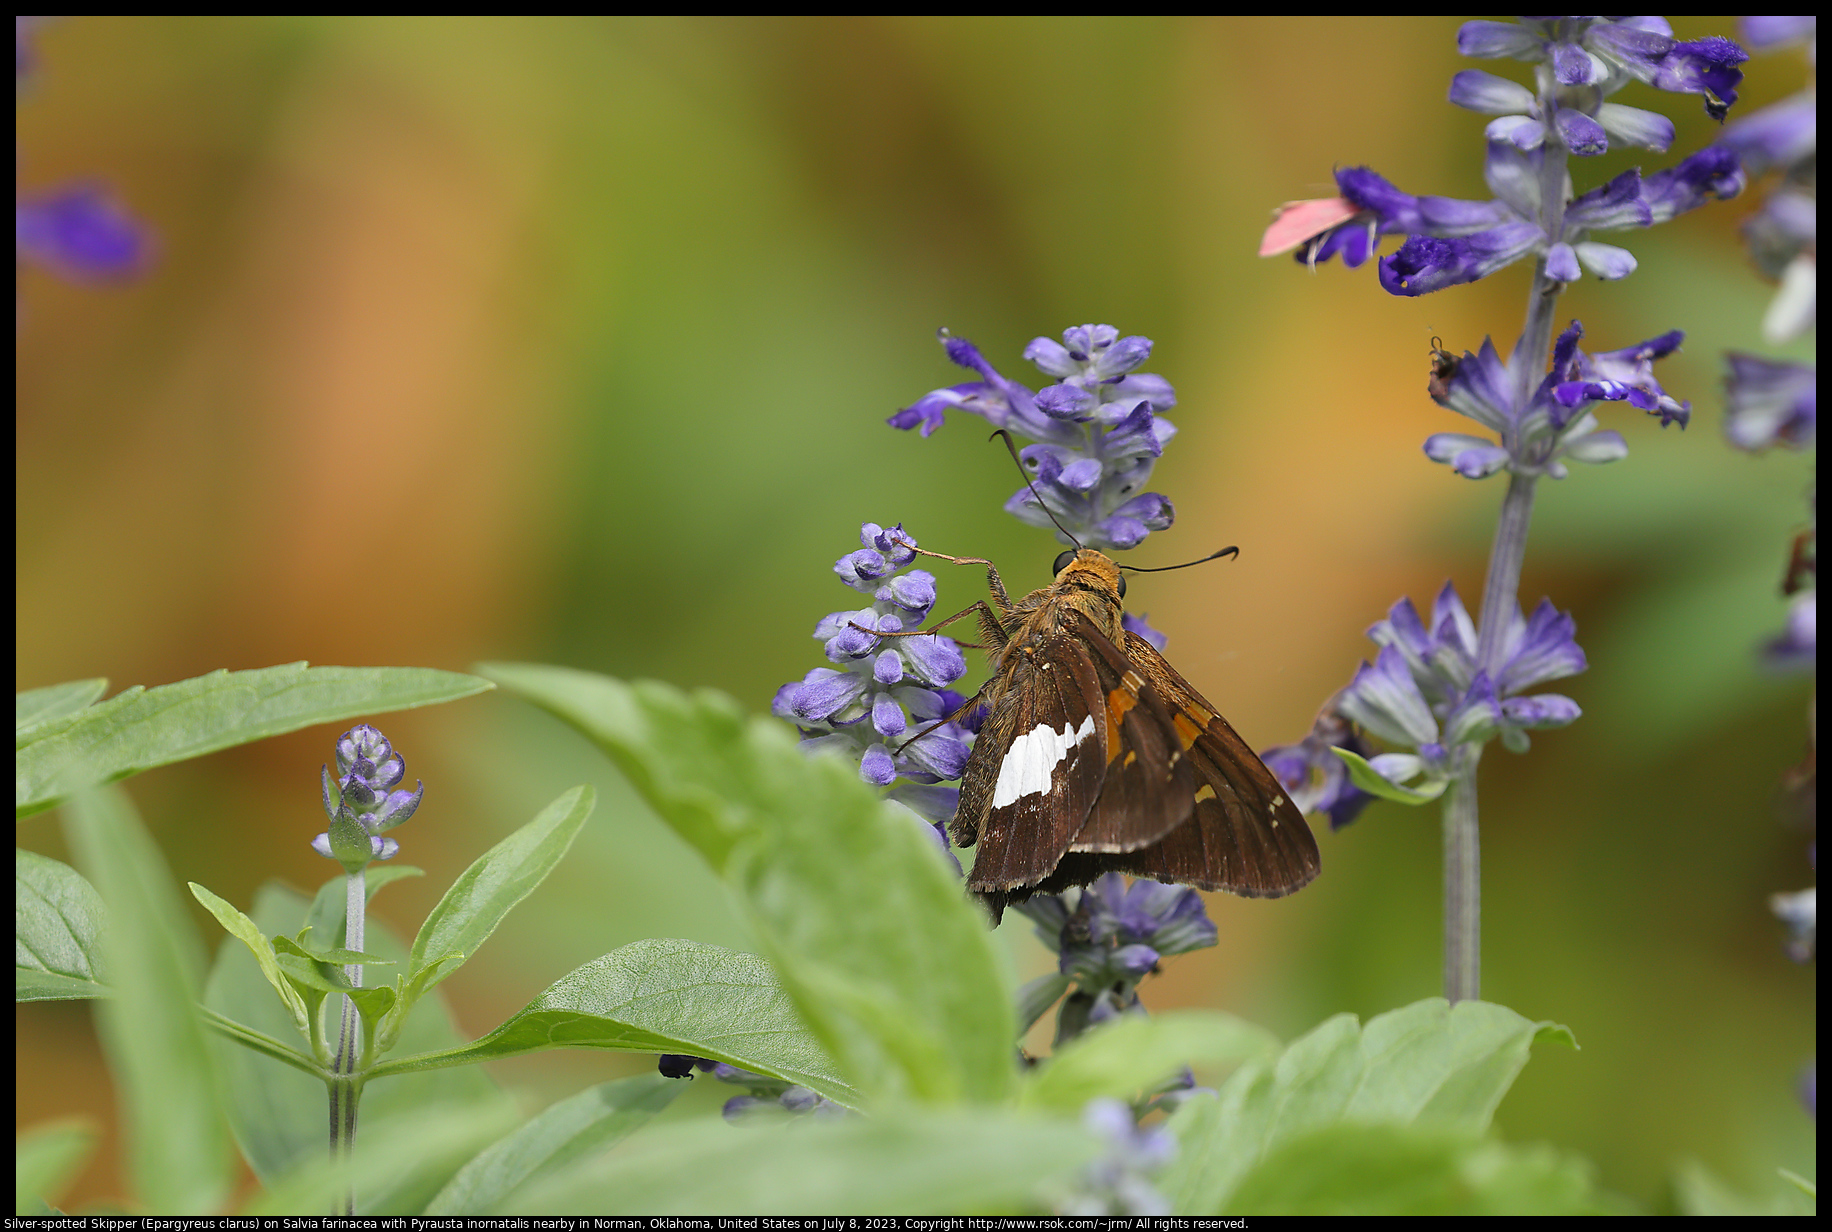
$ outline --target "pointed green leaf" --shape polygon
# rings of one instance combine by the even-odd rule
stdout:
[[[54,859],[16,848],[16,999],[20,1001],[84,998],[107,995],[99,973],[101,936],[105,917],[103,902],[92,885],[74,869]]]
[[[893,1115],[812,1120],[781,1127],[747,1130],[705,1118],[656,1127],[626,1142],[605,1159],[583,1159],[546,1181],[517,1192],[502,1210],[521,1215],[555,1215],[582,1211],[639,1212],[644,1215],[840,1216],[1047,1212],[1064,1181],[1096,1155],[1100,1144],[1074,1120],[1021,1116],[1005,1110],[921,1110],[906,1107]]]
[[[16,1214],[48,1213],[39,1208],[49,1208],[58,1200],[93,1152],[99,1135],[93,1125],[85,1121],[65,1120],[39,1125],[19,1133],[16,1139]]]
[[[273,1183],[303,1163],[325,1156],[327,1099],[323,1081],[218,1037],[212,1044],[226,1075],[230,1121],[245,1157],[263,1183]],[[358,1139],[366,1152],[374,1142],[376,1126],[391,1116],[433,1106],[478,1108],[493,1115],[512,1106],[480,1067],[466,1066],[369,1082],[360,1107]],[[204,1000],[209,1008],[278,1037],[288,1035],[289,1019],[245,947],[227,938],[218,948]],[[297,933],[317,904],[287,887],[270,881],[256,892],[249,915],[267,935]],[[417,1052],[451,1048],[462,1040],[439,993],[421,1002],[402,1028],[400,1044]],[[373,917],[367,922],[367,949],[401,964],[406,960],[406,945]],[[342,910],[344,878],[340,872],[325,883],[323,898]],[[325,1009],[334,1042],[339,1010],[335,1001]],[[450,1171],[433,1181],[425,1193],[428,1198],[449,1180]],[[333,930],[320,925],[317,934],[341,941],[341,923]],[[280,963],[311,967],[302,960],[283,957]],[[454,1172],[469,1153],[449,1164]],[[331,1210],[330,1204],[296,1209]]]
[[[518,1187],[549,1176],[582,1158],[598,1156],[661,1112],[689,1083],[650,1073],[604,1083],[557,1102],[467,1163],[422,1213],[428,1216],[483,1215],[503,1204]]]
[[[52,806],[64,795],[88,785],[111,782],[145,770],[312,725],[453,700],[493,687],[477,677],[420,668],[311,667],[298,663],[248,671],[220,672],[150,689],[134,687],[109,700],[33,728],[16,751],[16,816],[23,817]]]
[[[100,1033],[121,1098],[130,1165],[138,1198],[152,1214],[206,1214],[219,1210],[233,1183],[232,1149],[223,1115],[222,1088],[196,997],[201,980],[201,947],[163,858],[120,788],[86,790],[71,798],[64,810],[70,845],[109,909],[109,926],[103,941],[115,997],[97,1002]]]
[[[478,951],[509,911],[543,881],[564,856],[595,805],[596,793],[591,786],[578,786],[561,795],[533,819],[478,858],[450,887],[424,922],[412,946],[408,971],[410,981],[434,964],[455,957],[459,961],[446,963],[431,979],[415,987],[430,988]]]
[[[96,701],[106,690],[107,678],[92,678],[16,693],[16,741],[22,743],[35,734],[38,728],[76,715]]]
[[[1233,1016],[1215,1011],[1183,1010],[1149,1016],[1125,1015],[1077,1038],[1027,1076],[1021,1107],[1048,1108],[1072,1115],[1096,1097],[1115,1097],[1134,1103],[1187,1066],[1215,1067],[1276,1055],[1280,1043],[1270,1033]]]
[[[1417,806],[1439,799],[1447,787],[1449,781],[1442,779],[1427,779],[1423,787],[1415,789],[1391,782],[1379,774],[1367,760],[1348,750],[1333,746],[1330,751],[1345,763],[1351,782],[1357,787],[1371,795],[1403,804]]]
[[[856,1107],[860,1094],[840,1077],[831,1059],[800,1020],[769,964],[758,957],[682,940],[651,939],[620,948],[568,974],[490,1034],[462,1048],[389,1060],[376,1068],[379,1075],[506,1057],[558,1047],[601,1048],[620,1051],[688,1054],[721,1061],[803,1085],[839,1103]]]
[[[242,941],[254,957],[262,972],[288,1009],[300,1034],[309,1038],[309,1028],[306,1006],[298,993],[282,973],[277,963],[274,947],[249,917],[215,894],[192,881],[188,885],[192,894],[218,921],[230,935]]]
[[[1501,1006],[1465,1001],[1453,1007],[1441,999],[1430,999],[1371,1019],[1364,1029],[1351,1015],[1337,1015],[1288,1046],[1275,1062],[1247,1062],[1220,1086],[1217,1098],[1187,1101],[1171,1119],[1183,1149],[1160,1183],[1175,1210],[1196,1213],[1236,1212],[1232,1197],[1285,1142],[1346,1123],[1377,1126],[1419,1125],[1477,1142],[1536,1039],[1569,1039],[1569,1033],[1550,1024],[1532,1022]]]
[[[862,1092],[874,1098],[942,1103],[1003,1100],[1015,1086],[1013,989],[980,915],[968,905],[956,877],[907,810],[884,803],[843,758],[804,755],[785,726],[768,718],[747,720],[732,699],[708,691],[689,695],[653,681],[630,684],[581,672],[526,665],[489,665],[479,670],[576,727],[608,754],[655,810],[731,884],[800,1014]]]

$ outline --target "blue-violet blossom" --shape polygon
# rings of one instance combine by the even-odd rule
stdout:
[[[965,699],[948,688],[966,672],[960,645],[942,634],[886,638],[876,635],[920,628],[936,600],[935,577],[927,571],[907,569],[915,558],[916,540],[901,527],[864,523],[860,532],[861,548],[837,560],[833,570],[846,585],[872,599],[869,607],[829,613],[813,631],[834,667],[813,669],[802,681],[785,684],[774,697],[772,712],[798,726],[807,750],[835,748],[859,760],[859,775],[933,824],[945,823],[953,814],[959,790],[939,785],[959,778],[970,753],[972,734],[959,723],[947,722],[911,742],[912,736],[956,711]]]
[[[931,435],[941,424],[948,406],[967,411],[1035,442],[1019,452],[1039,495],[1027,486],[1016,491],[1004,508],[1030,526],[1054,529],[1049,513],[1083,545],[1110,552],[1135,547],[1152,531],[1167,528],[1175,518],[1172,503],[1160,494],[1142,491],[1175,427],[1159,414],[1177,403],[1171,385],[1161,376],[1135,371],[1150,357],[1152,341],[1139,336],[1121,336],[1113,326],[1089,324],[1064,331],[1062,344],[1039,336],[1028,345],[1023,355],[1055,382],[1036,392],[999,374],[972,343],[941,331],[939,336],[950,361],[979,373],[981,380],[935,390],[889,418],[890,426]]]
[[[415,790],[396,789],[405,777],[405,762],[379,730],[365,723],[343,734],[335,746],[339,774],[334,780],[327,766],[321,768],[322,803],[331,827],[311,840],[313,848],[325,857],[337,859],[350,872],[356,872],[375,859],[389,859],[399,851],[398,841],[383,834],[411,818],[424,796],[424,783],[417,780]]]

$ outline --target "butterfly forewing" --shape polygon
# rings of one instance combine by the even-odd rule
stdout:
[[[1189,818],[1196,785],[1175,718],[1160,691],[1093,622],[1083,617],[1079,631],[1093,652],[1093,667],[1099,681],[1112,741],[1107,751],[1107,771],[1102,791],[1088,819],[1069,846],[1071,852],[1124,853],[1151,846]]]
[[[1077,639],[1064,635],[1047,639],[1035,647],[1013,647],[1012,684],[996,701],[965,772],[955,831],[956,843],[979,842],[969,887],[978,893],[1034,885],[1053,871],[1098,798],[1105,775],[1109,735],[1103,694],[1092,661]]]

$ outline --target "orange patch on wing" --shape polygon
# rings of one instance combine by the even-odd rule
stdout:
[[[1180,708],[1173,716],[1173,724],[1185,749],[1191,747],[1206,728],[1207,724],[1214,716],[1204,711],[1198,711],[1188,708]]]
[[[1109,692],[1107,699],[1107,709],[1109,740],[1109,765],[1123,752],[1124,744],[1119,735],[1123,718],[1138,702],[1137,694],[1129,689],[1122,687]]]
[[[1205,783],[1196,791],[1194,798],[1195,803],[1200,803],[1205,800],[1217,798],[1217,794],[1211,784]]]

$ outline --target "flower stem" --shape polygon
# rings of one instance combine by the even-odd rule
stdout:
[[[1480,862],[1476,774],[1481,748],[1473,744],[1460,751],[1457,768],[1444,799],[1443,814],[1444,874],[1444,996],[1452,1003],[1480,998]]]
[[[333,1161],[348,1164],[353,1146],[362,1083],[355,1075],[361,1026],[355,1001],[347,994],[342,997],[339,1041],[333,1067],[336,1077],[328,1083],[330,1152]],[[345,948],[355,952],[364,949],[366,898],[366,870],[360,869],[346,874],[346,907]],[[350,963],[343,970],[352,987],[362,987],[362,963]],[[340,1214],[354,1214],[354,1189],[345,1188]]]

